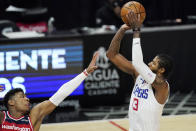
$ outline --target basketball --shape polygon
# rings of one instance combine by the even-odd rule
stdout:
[[[128,21],[126,17],[126,16],[130,10],[134,12],[136,14],[140,15],[140,23],[142,24],[145,19],[146,15],[145,9],[142,4],[141,4],[138,2],[134,1],[130,1],[130,2],[125,3],[121,9],[121,18],[124,23],[128,25]]]

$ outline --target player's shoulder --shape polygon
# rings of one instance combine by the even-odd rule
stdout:
[[[138,75],[135,75],[135,80],[136,82],[140,80],[144,80],[142,76],[140,74],[136,74]]]

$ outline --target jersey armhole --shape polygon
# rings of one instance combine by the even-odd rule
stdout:
[[[4,122],[6,118],[6,114],[4,110],[3,112],[4,116],[2,123],[3,125],[3,121]]]
[[[33,127],[30,116],[28,117],[30,125],[33,131]]]

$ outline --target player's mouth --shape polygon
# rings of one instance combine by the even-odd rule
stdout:
[[[30,107],[30,103],[28,103],[24,105],[27,106],[29,109]]]

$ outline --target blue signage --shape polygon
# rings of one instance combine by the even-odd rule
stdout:
[[[22,88],[25,93],[26,93],[27,97],[32,98],[49,97],[55,93],[62,85],[76,76],[82,71],[83,67],[83,46],[81,41],[52,41],[54,42],[40,43],[30,43],[12,44],[6,45],[0,44],[0,85],[2,85],[4,89],[0,94],[0,98],[3,98],[6,93],[10,90],[14,88]],[[84,95],[84,85],[83,83],[70,95]]]

